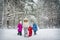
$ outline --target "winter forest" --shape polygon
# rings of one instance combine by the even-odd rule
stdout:
[[[36,24],[37,22],[38,27],[41,28],[45,29],[46,28],[60,28],[60,0],[0,0],[0,28],[17,28],[17,25],[19,21],[22,21],[23,24],[23,19],[26,17],[29,19],[30,23],[33,23],[33,20]]]
[[[60,0],[0,0],[0,40],[60,40]]]

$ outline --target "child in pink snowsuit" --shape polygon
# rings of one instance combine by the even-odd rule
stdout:
[[[18,28],[18,35],[22,35],[22,23],[21,22],[17,24],[19,25],[17,26]]]

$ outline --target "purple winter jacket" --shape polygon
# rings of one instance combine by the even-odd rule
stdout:
[[[18,23],[18,32],[22,32],[22,24],[20,23]]]

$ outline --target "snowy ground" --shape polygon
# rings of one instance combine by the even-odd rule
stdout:
[[[33,35],[32,37],[24,37],[24,35],[20,36],[17,35],[17,29],[0,29],[0,40],[60,40],[60,29],[40,29],[37,31],[37,35]],[[23,34],[24,34],[24,33],[23,32]]]

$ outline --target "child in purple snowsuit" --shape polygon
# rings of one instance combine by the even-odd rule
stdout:
[[[22,23],[21,22],[17,24],[19,25],[17,26],[18,28],[18,35],[22,35]]]

